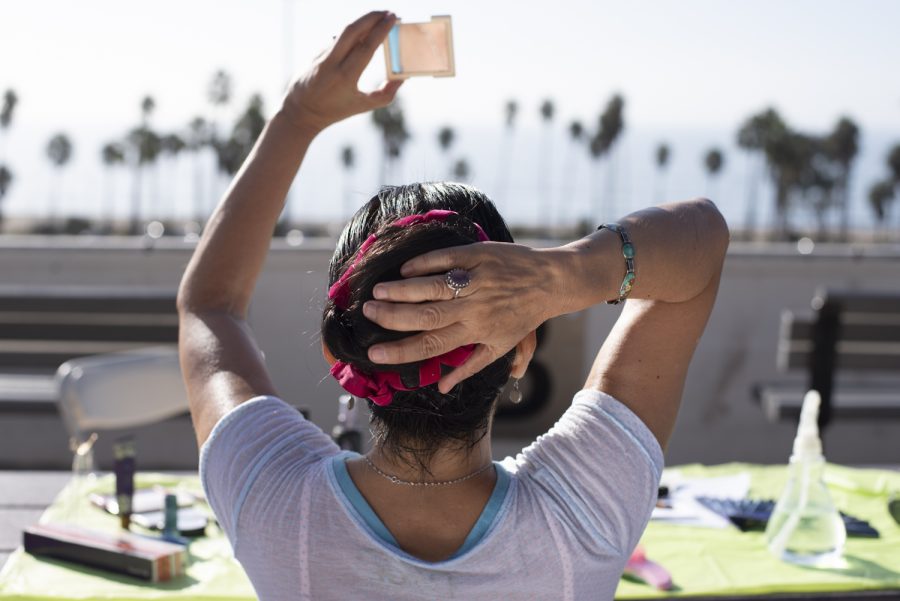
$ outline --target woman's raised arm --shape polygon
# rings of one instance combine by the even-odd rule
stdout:
[[[208,223],[180,284],[177,300],[180,318],[179,352],[198,441],[202,445],[215,423],[233,407],[259,394],[275,394],[273,386],[245,319],[255,284],[267,255],[275,223],[282,211],[287,192],[314,137],[327,126],[352,115],[390,104],[400,84],[392,81],[374,92],[364,93],[357,88],[361,73],[397,19],[389,12],[371,12],[347,27],[327,51],[318,58],[309,71],[292,85],[281,108],[269,122]]]

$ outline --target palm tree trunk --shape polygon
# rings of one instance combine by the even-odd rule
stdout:
[[[746,154],[748,163],[748,184],[745,215],[745,226],[747,238],[752,240],[755,236],[755,232],[757,219],[759,188],[759,183],[762,177],[761,170],[761,159],[755,160],[753,153],[748,151]]]
[[[345,169],[343,192],[343,209],[342,216],[343,220],[349,220],[352,214],[351,191],[351,172],[349,169]]]
[[[155,159],[149,168],[149,187],[150,187],[148,216],[152,220],[160,218],[160,206],[159,183],[159,171],[160,167]]]
[[[382,152],[380,168],[380,186],[383,186],[387,184],[388,171],[389,167],[389,150],[387,142],[383,140],[382,147]]]
[[[841,205],[840,237],[842,241],[847,241],[851,227],[850,194],[850,169],[848,165],[841,175],[838,188]]]
[[[607,188],[607,197],[606,202],[608,214],[607,218],[613,220],[617,218],[616,212],[617,206],[615,195],[616,191],[616,162],[617,152],[614,146],[610,151],[607,157],[607,176],[606,180]]]
[[[191,208],[192,218],[199,224],[203,224],[202,205],[202,200],[203,196],[202,189],[202,181],[203,177],[202,170],[199,158],[199,149],[192,151],[193,175],[191,202]]]
[[[60,179],[61,175],[57,167],[55,175],[51,179],[50,193],[48,199],[48,222],[52,231],[56,226],[56,222],[58,218],[58,200],[60,184]]]
[[[111,164],[105,171],[103,178],[101,202],[100,220],[103,225],[95,229],[102,231],[108,231],[106,223],[110,221],[112,212],[113,198],[114,170]]]
[[[600,182],[603,163],[598,159],[592,162],[591,209],[591,213],[588,217],[588,221],[594,221],[599,222],[601,219],[601,201]]]
[[[206,214],[210,216],[215,209],[219,199],[220,173],[217,159],[215,151],[210,147],[211,163],[212,163],[211,172],[211,176],[209,184],[208,206]]]
[[[139,230],[141,208],[142,186],[142,168],[139,164],[135,169],[132,181],[132,201],[129,230],[133,234],[137,234]]]
[[[776,208],[777,226],[780,239],[786,239],[788,234],[789,228],[788,210],[790,199],[790,191],[785,184],[779,182],[776,186]]]
[[[172,219],[173,221],[176,214],[178,205],[177,201],[178,179],[178,155],[173,155],[169,162],[168,177],[163,177],[163,184],[166,188],[166,210],[163,216],[166,219]]]
[[[574,206],[574,192],[578,167],[576,159],[576,155],[577,147],[575,142],[571,142],[568,147],[566,157],[564,164],[568,166],[565,173],[563,185],[561,189],[561,195],[557,203],[557,207],[554,224],[557,228],[565,222],[565,209]]]
[[[511,203],[507,205],[507,192],[513,145],[513,131],[507,127],[507,133],[503,136],[500,148],[500,153],[497,164],[496,193],[498,199],[503,199],[501,206],[511,207]]]
[[[539,151],[539,165],[537,166],[538,180],[538,191],[540,196],[538,204],[538,211],[549,217],[552,213],[552,199],[550,193],[550,187],[551,159],[552,155],[551,150],[552,131],[549,125],[545,125],[544,134],[544,140]]]

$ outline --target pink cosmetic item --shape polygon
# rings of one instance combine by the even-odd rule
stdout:
[[[672,578],[668,571],[659,564],[652,561],[647,558],[644,548],[639,545],[634,550],[625,567],[624,574],[639,579],[660,590],[670,590],[673,585]]]

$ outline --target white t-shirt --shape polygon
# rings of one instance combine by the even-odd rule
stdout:
[[[624,565],[645,528],[656,498],[664,458],[658,442],[638,417],[611,396],[595,391],[580,391],[558,423],[515,457],[496,463],[497,483],[485,509],[460,550],[447,561],[425,562],[404,553],[348,477],[344,461],[354,454],[342,451],[318,427],[303,418],[298,411],[275,397],[257,397],[235,408],[217,424],[201,451],[200,475],[208,500],[261,600],[410,600],[414,599],[593,600],[612,599]]]

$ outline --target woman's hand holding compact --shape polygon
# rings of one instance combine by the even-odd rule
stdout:
[[[377,284],[373,292],[376,300],[365,303],[363,311],[369,319],[388,329],[422,332],[396,342],[370,347],[369,357],[373,362],[391,364],[411,362],[438,355],[465,344],[478,343],[477,348],[468,361],[440,380],[439,389],[445,393],[462,380],[476,373],[508,352],[546,320],[566,311],[567,290],[564,263],[566,253],[560,249],[539,250],[516,244],[487,242],[433,251],[412,259],[402,266],[401,273],[407,279]],[[469,284],[457,292],[447,284],[447,271],[463,268],[468,274]]]
[[[347,26],[331,47],[319,56],[308,71],[294,82],[284,100],[282,111],[290,121],[305,131],[316,133],[331,125],[348,117],[390,104],[403,80],[389,81],[373,92],[361,92],[358,87],[358,82],[363,71],[398,19],[395,14],[385,11],[376,11],[369,13]]]

